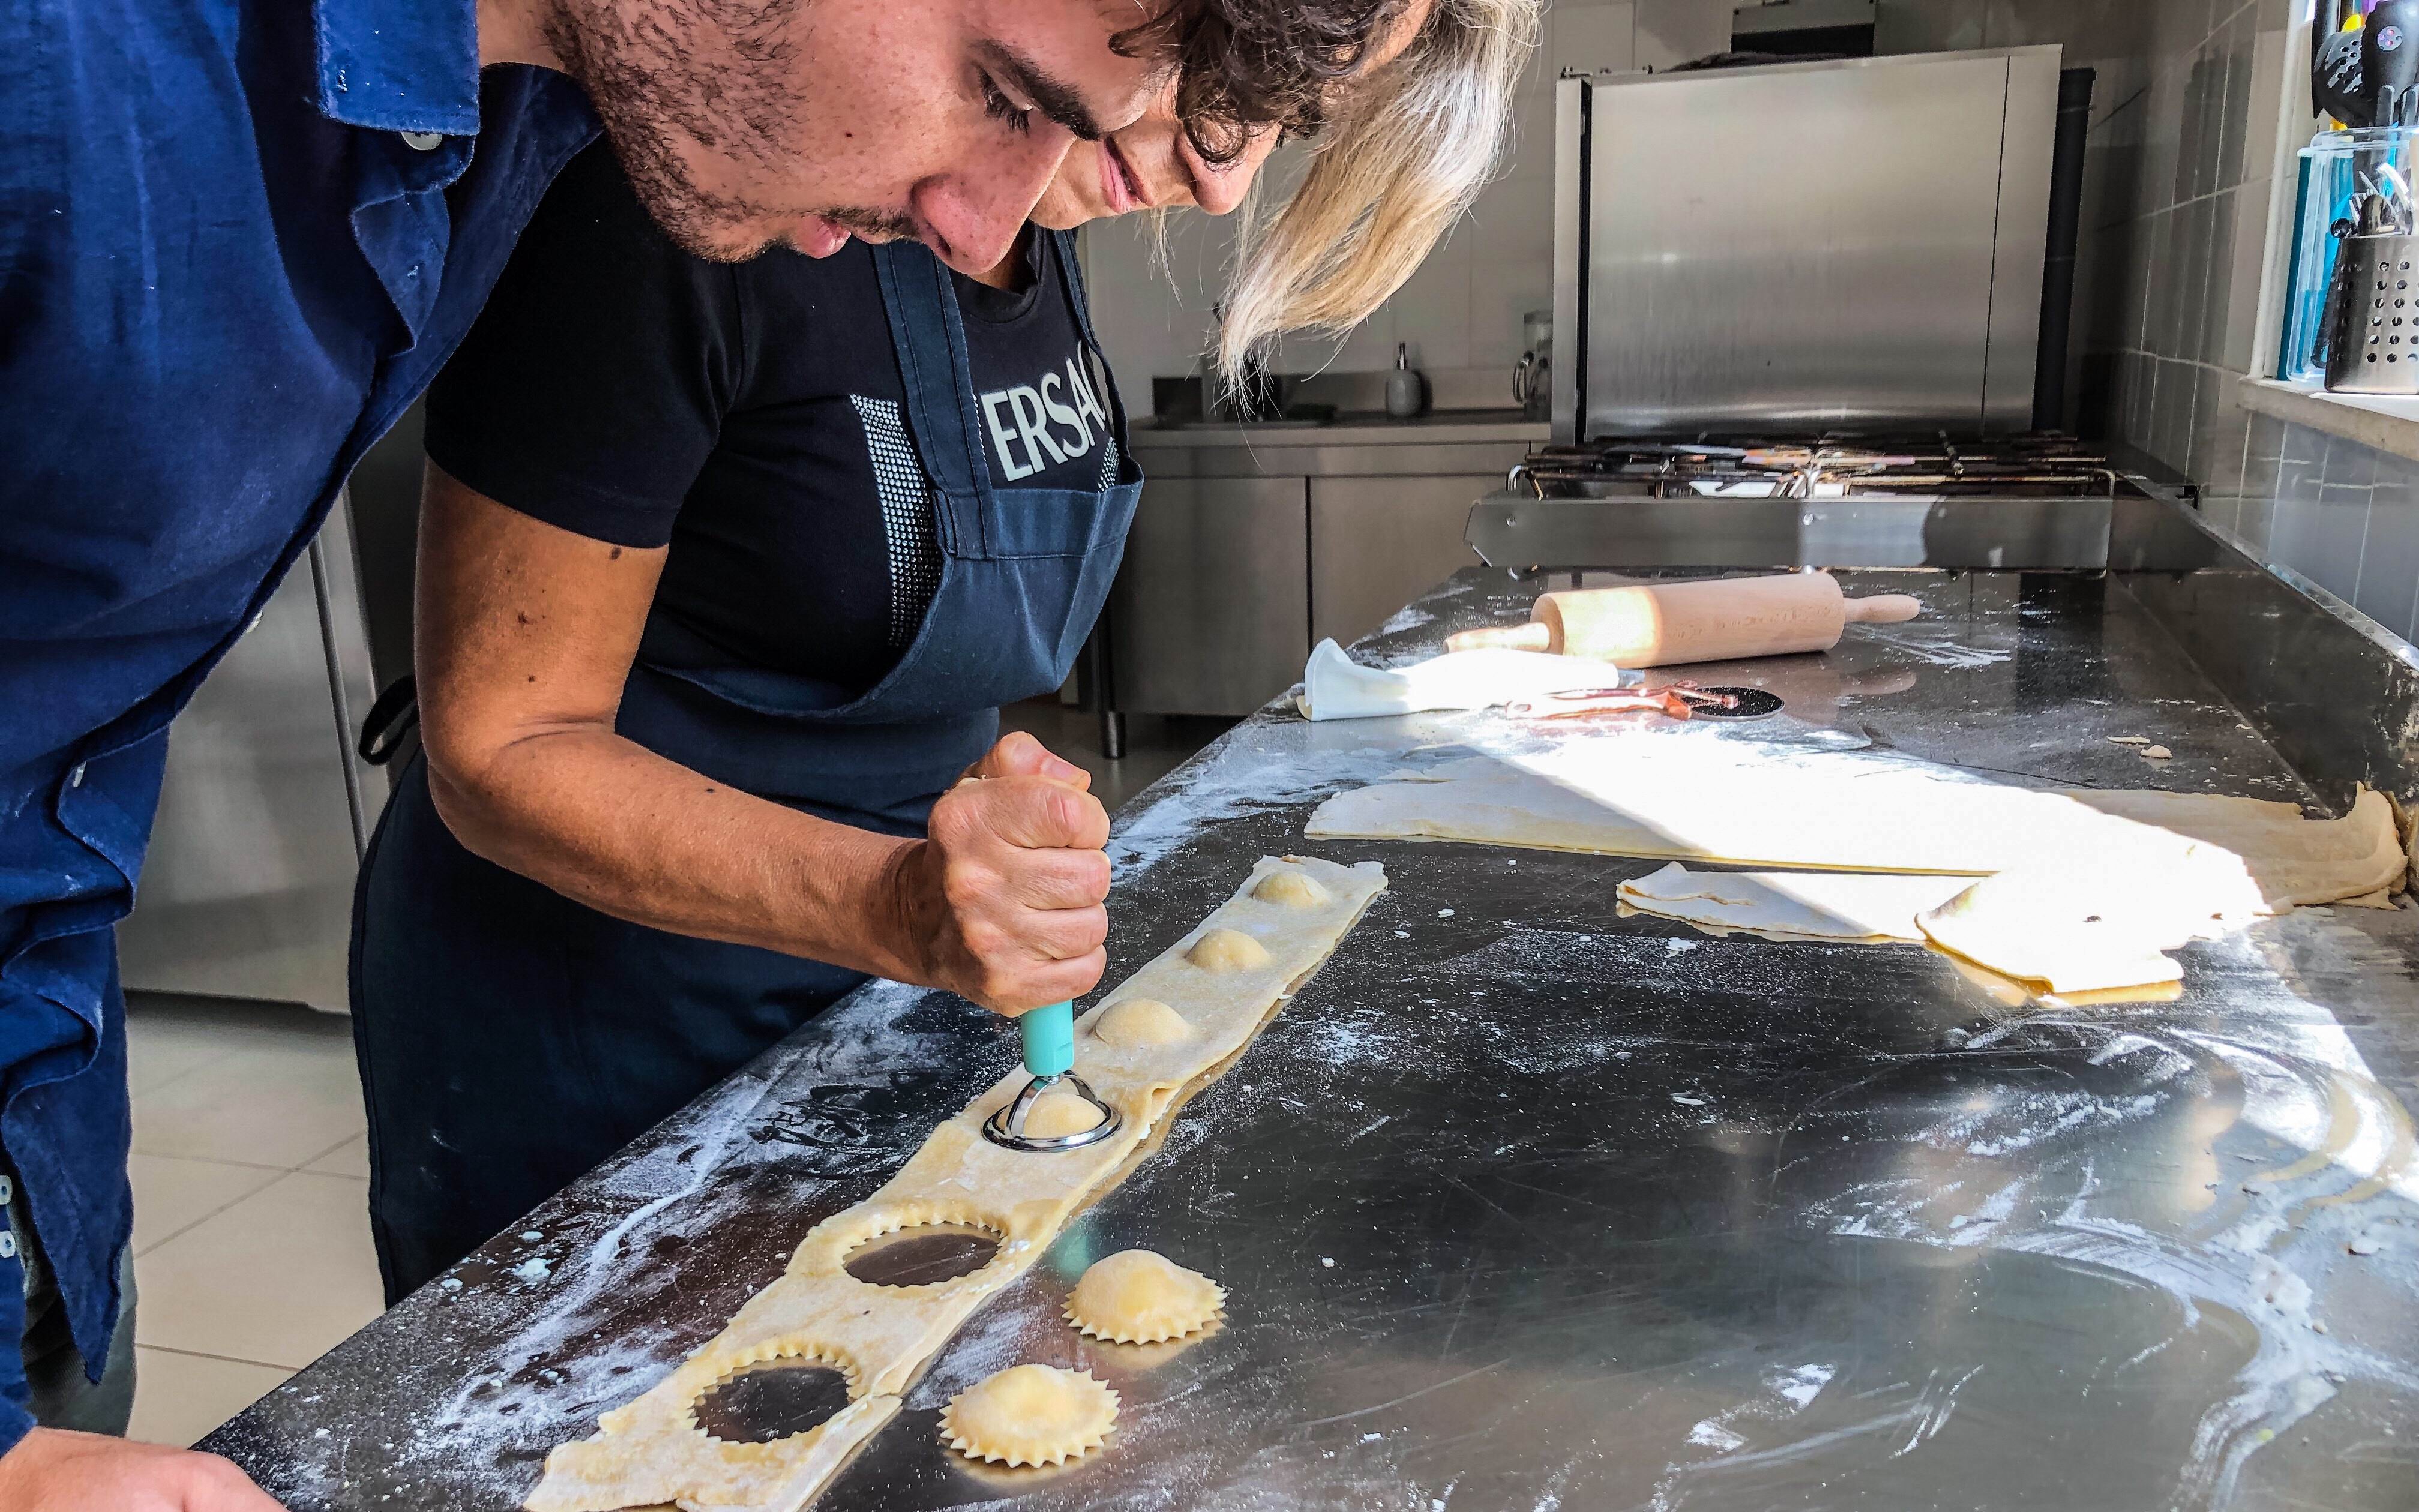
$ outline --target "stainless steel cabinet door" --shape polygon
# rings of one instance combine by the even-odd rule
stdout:
[[[1310,643],[1305,478],[1157,479],[1145,486],[1112,600],[1111,641],[1117,708],[1124,712],[1247,715],[1300,679]]]
[[[360,764],[351,750],[352,725],[369,706],[370,668],[346,506],[340,501],[320,538],[265,603],[260,617],[204,684],[173,725],[163,788],[135,909],[116,931],[122,976],[128,989],[303,1003],[322,1011],[345,1011],[353,885],[362,842],[387,794],[384,775]]]
[[[1331,637],[1346,646],[1379,627],[1406,604],[1462,566],[1482,564],[1464,539],[1468,517],[1474,501],[1502,486],[1502,473],[1477,475],[1317,478],[1310,479],[1310,631],[1312,641]]]

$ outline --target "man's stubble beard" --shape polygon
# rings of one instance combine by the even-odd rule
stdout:
[[[807,0],[552,0],[544,22],[546,39],[595,108],[633,189],[652,218],[685,252],[705,260],[734,263],[757,255],[778,237],[754,228],[768,221],[794,221],[799,212],[719,193],[697,182],[682,149],[686,144],[781,175],[790,165],[800,118],[791,29]]]

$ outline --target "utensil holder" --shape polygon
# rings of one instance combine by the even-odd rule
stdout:
[[[2330,392],[2419,396],[2419,236],[2387,234],[2344,237],[2339,256],[2345,261],[2343,307],[2328,352],[2325,385]]]

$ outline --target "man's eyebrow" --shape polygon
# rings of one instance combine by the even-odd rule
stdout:
[[[1100,141],[1106,133],[1077,89],[1046,71],[1040,64],[999,40],[987,40],[978,44],[987,63],[998,70],[1022,94],[1032,100],[1041,115],[1084,141]]]

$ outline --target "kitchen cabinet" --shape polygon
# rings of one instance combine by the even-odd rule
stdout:
[[[1110,641],[1118,709],[1240,716],[1250,713],[1299,677],[1311,641],[1306,478],[1295,477],[1156,478],[1145,487],[1110,607]]]
[[[1299,681],[1311,646],[1326,636],[1347,644],[1375,629],[1405,604],[1475,558],[1463,541],[1470,509],[1546,436],[1545,424],[1483,410],[1434,412],[1415,421],[1345,420],[1324,426],[1177,424],[1135,427],[1131,441],[1147,479],[1107,618],[1109,712],[1238,716],[1251,713]]]
[[[1502,472],[1410,477],[1317,477],[1309,480],[1310,641],[1333,638],[1344,646],[1378,628],[1406,604],[1463,566],[1481,564],[1463,538],[1471,504],[1502,486]]]

